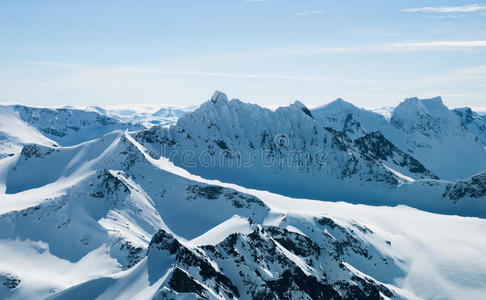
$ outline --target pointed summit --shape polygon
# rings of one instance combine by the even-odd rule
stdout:
[[[305,106],[303,103],[298,100],[294,100],[296,101],[292,104],[290,105],[292,106],[296,106],[301,107]]]
[[[217,103],[218,101],[227,102],[228,100],[228,98],[226,94],[218,90],[216,90],[213,94],[211,98],[211,100],[213,103]]]
[[[331,110],[333,111],[345,109],[358,109],[356,106],[349,102],[348,102],[341,98],[338,98],[326,104],[317,107],[311,110],[313,111],[326,110]]]
[[[310,110],[301,102],[297,100],[296,101],[288,107],[293,108],[300,110],[310,117],[313,118],[313,116]]]

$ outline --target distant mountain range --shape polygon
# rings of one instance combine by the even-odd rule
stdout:
[[[183,115],[174,126],[168,127],[155,126],[135,134],[135,138],[148,149],[153,157],[165,156],[176,164],[204,177],[269,191],[294,197],[377,205],[404,204],[436,212],[467,215],[484,216],[486,212],[479,203],[484,201],[485,194],[471,195],[467,193],[453,203],[447,197],[446,191],[457,182],[486,171],[485,130],[486,119],[470,112],[471,117],[464,121],[465,109],[452,111],[443,105],[440,98],[421,100],[414,98],[407,99],[394,109],[389,120],[374,112],[358,108],[340,99],[321,107],[309,110],[300,102],[273,111],[234,99],[229,101],[223,93],[216,92],[211,99],[192,112]]]
[[[212,97],[197,108],[103,108],[99,107],[47,109],[16,105],[0,106],[0,299],[432,299],[479,299],[485,294],[486,254],[486,133],[486,118],[468,108],[448,110],[440,98],[426,99],[408,98],[394,109],[366,110],[340,99],[310,110],[301,102],[272,110],[227,97],[223,92],[215,92]]]

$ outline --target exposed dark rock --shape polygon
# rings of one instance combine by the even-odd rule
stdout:
[[[438,177],[427,169],[416,159],[400,150],[379,132],[372,132],[366,134],[363,136],[356,139],[354,143],[362,154],[372,160],[379,160],[386,161],[390,159],[396,164],[402,167],[407,167],[411,173],[420,174],[427,178],[438,179]]]
[[[314,118],[311,112],[307,107],[304,106],[301,108],[303,112],[307,115],[312,118]]]
[[[198,276],[205,282],[214,282],[215,286],[212,287],[217,291],[223,291],[228,295],[240,297],[239,291],[233,284],[229,278],[215,269],[207,259],[206,257],[180,244],[175,237],[161,229],[154,235],[149,246],[149,256],[152,251],[168,250],[171,255],[175,255],[175,259],[179,268],[186,269],[194,269],[198,270],[198,274],[193,274],[193,276]]]
[[[283,272],[278,280],[265,281],[266,287],[263,291],[257,294],[257,298],[262,299],[293,299],[293,292],[297,290],[308,296],[312,299],[318,300],[331,299],[342,299],[338,292],[330,285],[321,283],[313,276],[305,275],[299,267],[292,270],[286,270]]]
[[[2,284],[11,290],[15,289],[21,282],[20,278],[10,273],[8,273],[0,277],[3,277]]]
[[[185,272],[179,268],[175,268],[172,274],[172,276],[168,284],[170,288],[179,293],[194,293],[198,295],[203,298],[207,298],[203,295],[204,287],[200,284],[193,278]]]
[[[155,235],[152,238],[149,244],[149,249],[165,250],[169,251],[170,254],[175,254],[179,249],[182,246],[177,239],[172,236],[172,235],[161,229],[159,229]]]
[[[443,197],[448,196],[450,200],[456,201],[462,198],[468,197],[473,198],[480,198],[486,196],[486,172],[470,177],[469,179],[456,182],[457,183],[447,185]]]
[[[189,185],[187,189],[189,193],[191,193],[192,194],[191,199],[198,198],[208,199],[212,200],[217,199],[222,195],[224,188],[220,186],[216,186],[210,185],[205,186],[193,185]]]
[[[217,146],[221,149],[223,150],[227,150],[229,149],[226,143],[222,140],[216,140],[214,141]]]

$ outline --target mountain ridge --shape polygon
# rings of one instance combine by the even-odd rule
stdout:
[[[0,129],[13,139],[0,142],[16,142],[15,147],[0,153],[0,216],[0,298],[18,299],[35,298],[64,299],[157,299],[174,298],[245,299],[258,298],[351,299],[358,298],[383,299],[479,298],[486,292],[482,284],[486,268],[485,244],[486,212],[485,172],[478,172],[463,180],[447,180],[430,170],[425,163],[386,137],[386,132],[375,131],[351,109],[342,114],[336,109],[337,123],[322,124],[318,119],[327,115],[315,113],[299,101],[274,111],[227,97],[220,91],[197,110],[180,117],[177,125],[134,126],[114,118],[100,124],[92,111],[78,131],[70,128],[83,118],[67,119],[64,115],[77,114],[77,110],[56,111],[27,109],[24,117],[0,110]],[[223,158],[223,162],[237,162],[238,154],[262,153],[275,159],[274,165],[251,161],[239,168],[225,164],[218,169],[206,166],[209,177],[196,170],[182,153],[205,153],[204,158]],[[449,111],[446,118],[465,125],[462,130],[481,129],[482,120],[467,109]],[[237,174],[249,174],[260,181],[261,190],[241,181]],[[426,103],[423,113],[427,125],[434,103]],[[66,134],[74,143],[52,134],[51,127]],[[302,195],[294,199],[285,195],[283,187]],[[315,193],[317,200],[302,198],[305,189]],[[279,194],[272,193],[272,181],[281,182]],[[179,158],[162,152],[163,148],[181,153]],[[29,134],[21,133],[18,128],[27,128]],[[78,135],[85,129],[89,134]]]

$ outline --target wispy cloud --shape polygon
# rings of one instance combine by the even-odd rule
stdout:
[[[403,42],[388,44],[384,45],[385,48],[389,48],[390,50],[405,51],[434,50],[471,50],[475,48],[479,48],[486,47],[486,40],[477,40],[473,41],[438,41],[416,42]]]
[[[337,77],[332,74],[305,74],[305,72],[287,73],[265,73],[265,71],[249,73],[242,70],[233,72],[204,72],[200,66],[189,66],[182,68],[172,68],[154,63],[131,65],[97,65],[57,62],[21,62],[25,67],[32,66],[26,73],[40,74],[37,80],[24,80],[11,75],[8,70],[0,70],[0,80],[4,75],[5,81],[0,83],[4,99],[26,99],[36,104],[43,100],[45,104],[52,103],[63,103],[68,97],[72,103],[106,104],[143,102],[164,103],[186,103],[196,104],[197,99],[214,89],[223,87],[234,92],[239,96],[251,98],[249,94],[244,94],[245,88],[238,90],[241,86],[265,86],[257,98],[268,103],[276,103],[285,99],[301,97],[309,99],[322,98],[324,94],[289,90],[279,94],[275,92],[284,86],[318,86],[320,92],[325,86],[332,90],[330,94],[347,98],[369,98],[369,104],[390,103],[390,99],[398,99],[411,94],[419,94],[425,97],[442,94],[450,99],[450,104],[457,106],[469,105],[474,106],[482,106],[486,76],[486,65],[458,69],[447,72],[433,73],[424,77],[402,78],[365,78],[357,77],[353,74]]]
[[[471,5],[455,6],[445,6],[432,7],[430,6],[426,7],[412,8],[404,9],[401,11],[410,12],[417,12],[440,13],[464,13],[473,12],[486,11],[486,7],[485,5],[473,4],[469,4]]]
[[[300,16],[304,16],[316,14],[321,14],[324,12],[321,10],[306,10],[304,11],[298,12],[297,15]]]
[[[465,83],[469,86],[476,85],[484,86],[484,82],[486,82],[486,65],[480,65],[471,67],[457,69],[446,73],[428,76],[421,78],[421,82],[429,84],[437,84],[441,86],[452,83],[457,84],[461,83]]]
[[[46,67],[49,68],[55,68],[70,69],[76,71],[86,71],[94,73],[105,72],[111,72],[119,74],[150,74],[166,76],[185,76],[230,78],[243,79],[259,79],[282,80],[316,81],[318,81],[352,83],[399,83],[399,81],[389,80],[356,79],[350,78],[342,78],[318,76],[314,76],[286,74],[249,73],[236,73],[214,72],[204,72],[188,70],[173,70],[160,67],[154,67],[153,65],[113,66],[94,66],[71,63],[45,62],[20,62],[20,64]]]
[[[280,56],[302,56],[325,55],[341,54],[364,53],[398,52],[440,51],[469,51],[486,48],[486,40],[450,40],[448,41],[404,41],[391,43],[375,44],[367,44],[351,47],[336,47],[306,46],[282,48],[269,49],[253,52],[250,54],[254,57],[265,56],[271,57]]]

